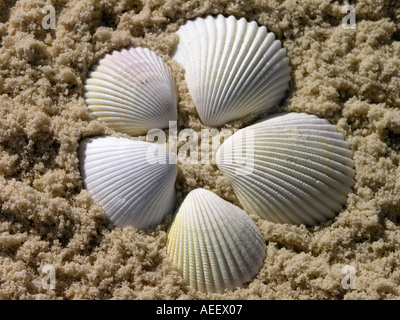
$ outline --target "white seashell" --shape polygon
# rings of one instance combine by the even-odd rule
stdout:
[[[106,55],[89,75],[85,85],[85,100],[89,109],[97,119],[104,121],[110,127],[118,131],[135,135],[147,133],[150,129],[160,129],[167,128],[170,121],[177,121],[177,94],[175,82],[165,62],[152,51],[146,48],[136,47],[114,52]]]
[[[343,138],[342,134],[337,132],[335,126],[324,119],[320,119],[313,115],[292,113],[271,116],[256,124],[240,130],[226,140],[218,150],[216,156],[219,169],[231,182],[237,196],[244,209],[249,213],[255,213],[264,218],[274,222],[296,224],[315,225],[333,217],[341,210],[354,183],[354,174],[352,154]]]
[[[221,292],[226,289],[230,290],[240,286],[254,277],[262,265],[265,254],[265,242],[253,220],[240,208],[224,200],[208,190],[202,189],[196,189],[189,193],[180,207],[176,215],[168,235],[167,248],[168,255],[177,266],[183,277],[190,286],[202,292]]]
[[[248,115],[253,113],[257,114],[265,112],[282,100],[289,86],[290,74],[289,60],[286,56],[286,52],[279,40],[275,40],[275,35],[263,26],[258,26],[256,22],[247,22],[243,17],[239,20],[232,16],[226,18],[221,15],[215,17],[198,18],[193,21],[189,21],[177,31],[180,41],[172,57],[185,68],[185,76],[189,91],[194,101],[201,121],[207,126],[222,126],[228,122]]]
[[[171,154],[163,147],[159,145],[141,141],[135,141],[125,138],[105,137],[86,138],[81,142],[79,152],[81,174],[86,188],[93,198],[102,206],[111,222],[118,227],[124,227],[130,225],[138,229],[145,229],[150,228],[162,222],[166,215],[173,211],[176,202],[175,181],[177,174],[177,164],[170,164]]]

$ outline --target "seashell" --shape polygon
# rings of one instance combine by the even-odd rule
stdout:
[[[353,168],[352,152],[349,148],[341,133],[337,132],[335,127],[326,120],[307,114],[290,113],[271,116],[260,122],[240,130],[226,140],[217,151],[216,158],[219,169],[231,182],[235,192],[243,208],[249,213],[255,213],[265,219],[280,223],[315,225],[333,217],[341,210],[354,183],[353,179],[355,172]]]
[[[146,48],[136,47],[114,52],[106,55],[89,75],[85,85],[85,100],[89,109],[98,120],[102,120],[110,127],[118,131],[134,135],[145,134],[150,130],[167,128],[170,121],[177,121],[177,93],[175,83],[166,63],[154,52]]]
[[[202,189],[196,189],[189,193],[178,210],[168,234],[167,251],[170,258],[177,266],[183,277],[190,286],[202,292],[222,292],[226,289],[231,290],[244,284],[255,276],[262,265],[265,254],[265,242],[253,220],[240,208],[224,200],[208,190]]]
[[[216,17],[209,16],[189,21],[177,31],[180,41],[172,57],[183,66],[186,71],[185,76],[189,91],[193,99],[200,118],[205,125],[217,127],[225,124],[230,121],[252,114],[259,114],[267,111],[282,100],[289,86],[291,68],[285,50],[272,32],[268,32],[265,26],[258,26],[256,22],[247,22],[243,17],[239,20],[232,16],[226,17],[220,15]]]
[[[85,186],[92,198],[102,206],[111,222],[118,227],[132,226],[138,229],[145,229],[150,228],[162,222],[165,217],[174,210],[176,195],[174,186],[177,173],[177,165],[170,161],[172,156],[167,149],[159,145],[141,141],[134,141],[126,138],[104,137],[85,138],[81,143],[79,150],[80,168]]]

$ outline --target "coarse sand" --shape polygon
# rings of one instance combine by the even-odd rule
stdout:
[[[356,29],[342,27],[344,1],[274,0],[227,1],[223,0],[170,1],[166,0],[60,0],[48,1],[26,0],[4,0],[0,5],[0,299],[400,299],[400,289],[400,2],[393,0],[351,1],[356,13]],[[231,15],[264,25],[282,41],[292,66],[292,78],[286,99],[278,106],[277,111],[304,112],[328,119],[344,136],[354,154],[356,183],[343,210],[332,220],[312,228],[271,223],[253,216],[267,244],[265,262],[255,278],[241,288],[221,294],[205,294],[188,287],[166,254],[166,239],[172,213],[161,226],[144,232],[129,226],[121,230],[109,224],[100,206],[91,200],[80,175],[77,149],[82,138],[99,135],[128,136],[109,129],[90,114],[83,98],[83,88],[88,72],[107,52],[129,46],[143,46],[154,50],[168,63],[178,83],[179,95],[179,129],[190,128],[199,131],[203,128],[187,88],[182,68],[169,57],[180,39],[173,33],[187,20],[217,14]],[[214,165],[180,163],[176,186],[179,205],[190,190],[201,187],[209,189],[225,199],[239,205],[231,186]],[[42,28],[43,8],[46,4],[55,6],[56,29]],[[42,287],[45,265],[54,266],[56,274],[55,290]],[[342,287],[343,266],[355,267],[354,288]],[[250,116],[224,126],[221,137],[256,120]]]

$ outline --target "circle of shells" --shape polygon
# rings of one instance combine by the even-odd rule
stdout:
[[[309,114],[286,113],[272,115],[235,133],[221,145],[216,154],[218,168],[231,183],[243,210],[205,189],[195,189],[188,194],[177,211],[168,233],[167,252],[185,280],[191,287],[204,292],[221,292],[234,289],[251,280],[262,266],[265,255],[265,242],[260,232],[248,213],[254,213],[265,219],[277,223],[315,225],[333,217],[341,210],[354,183],[352,153],[342,135],[328,121]],[[275,35],[255,22],[219,15],[189,21],[177,31],[180,41],[171,57],[185,68],[185,79],[202,123],[211,127],[218,127],[247,115],[264,113],[282,101],[289,86],[291,71],[285,49]],[[175,182],[177,175],[177,165],[169,151],[160,145],[123,138],[103,136],[87,138],[81,142],[79,150],[80,168],[85,186],[93,199],[101,205],[110,221],[118,227],[131,226],[140,229],[150,228],[162,222],[174,209],[176,201]],[[177,92],[173,77],[167,65],[150,49],[137,47],[116,51],[105,56],[89,75],[85,87],[85,101],[95,117],[117,131],[134,135],[145,134],[153,128],[167,128],[170,121],[177,121]]]

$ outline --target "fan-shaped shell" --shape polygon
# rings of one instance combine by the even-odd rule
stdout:
[[[79,151],[80,165],[81,172],[85,186],[92,197],[96,201],[102,206],[111,222],[121,228],[130,225],[138,229],[146,229],[154,226],[162,222],[166,215],[173,211],[176,199],[174,183],[177,175],[177,166],[172,160],[172,155],[162,146],[141,141],[135,141],[125,138],[105,137],[87,138],[81,142]]]
[[[226,18],[221,15],[215,17],[198,18],[193,21],[189,21],[177,31],[180,41],[172,57],[183,66],[186,72],[185,76],[189,91],[194,101],[201,121],[208,126],[221,126],[230,121],[255,113],[262,113],[267,111],[282,100],[289,85],[290,77],[289,61],[280,41],[275,39],[275,35],[263,26],[258,26],[256,22],[248,22],[243,18],[239,20],[232,16]]]
[[[165,62],[152,51],[146,48],[136,47],[114,52],[105,56],[89,75],[85,85],[85,100],[89,109],[97,119],[104,121],[110,127],[118,131],[134,135],[145,134],[150,130],[167,128],[170,121],[175,121],[177,117],[177,95],[175,82]]]
[[[202,189],[197,189],[190,192],[183,202],[176,215],[168,235],[167,250],[171,259],[177,266],[183,277],[190,286],[200,291],[207,292],[221,292],[226,289],[230,290],[242,285],[256,275],[262,264],[265,254],[265,243],[257,227],[251,218],[240,208],[224,200],[208,190]]]
[[[311,226],[331,218],[341,210],[354,183],[354,174],[352,154],[341,133],[337,132],[335,127],[326,120],[307,114],[288,113],[272,116],[256,124],[240,130],[226,140],[218,150],[216,156],[219,169],[231,182],[236,194],[244,209],[250,213],[255,213],[266,219],[274,222],[296,224],[303,224]]]

